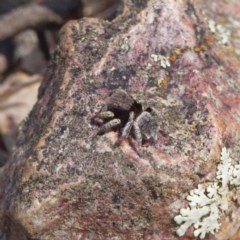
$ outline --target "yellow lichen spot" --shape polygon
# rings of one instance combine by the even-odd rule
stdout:
[[[183,49],[179,48],[175,48],[173,49],[176,54],[179,55],[183,52]]]
[[[175,62],[177,58],[177,56],[175,55],[171,55],[169,58],[171,62]]]

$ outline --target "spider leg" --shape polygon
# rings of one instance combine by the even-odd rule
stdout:
[[[150,121],[152,117],[150,113],[146,111],[143,111],[136,119],[134,122],[133,126],[134,134],[136,140],[139,145],[143,144],[142,143],[142,135],[141,131],[142,131],[141,129],[144,125],[145,123]]]
[[[140,145],[142,144],[142,137],[141,130],[137,122],[135,121],[133,124],[134,136],[139,146]]]
[[[143,111],[136,119],[135,121],[140,128],[146,123],[150,121],[151,121],[152,117],[150,113],[146,111]]]
[[[160,113],[155,107],[152,107],[150,108],[153,114],[154,115],[158,117],[159,118],[161,118],[161,114]]]
[[[124,138],[128,137],[129,134],[132,128],[134,120],[135,115],[134,112],[130,112],[129,117],[129,119],[122,131],[121,137]]]
[[[90,118],[95,124],[101,125],[103,124],[105,119],[115,118],[114,117],[114,113],[110,111],[101,111],[97,113]]]
[[[114,117],[114,113],[111,111],[104,111],[97,113],[95,116],[95,118],[105,119],[112,118]]]
[[[144,111],[140,114],[136,120],[137,123],[141,131],[141,133],[144,139],[148,141],[152,140],[156,141],[159,130],[159,126],[157,117],[157,113],[159,117],[159,113],[153,110],[154,114],[154,116],[149,113],[150,112]]]
[[[106,123],[101,127],[97,133],[97,135],[100,135],[105,133],[111,130],[115,127],[121,124],[121,120],[117,118],[115,119],[113,119]]]
[[[125,126],[124,127],[122,131],[121,136],[117,143],[118,145],[121,144],[122,141],[129,136],[130,133],[133,126],[134,120],[135,115],[133,111],[131,111],[129,115],[129,119]]]

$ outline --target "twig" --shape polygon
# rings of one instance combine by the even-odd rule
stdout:
[[[35,28],[42,25],[51,24],[58,24],[58,25],[63,23],[63,21],[62,17],[46,7],[41,5],[35,4],[30,4],[22,7],[20,7],[0,17],[0,40],[2,40],[11,37],[24,30],[30,28]]]

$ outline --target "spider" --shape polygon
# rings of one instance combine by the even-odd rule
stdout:
[[[110,97],[107,105],[102,108],[101,111],[96,114],[94,118],[101,119],[103,120],[103,124],[98,131],[96,135],[101,135],[115,129],[120,128],[120,137],[117,143],[120,144],[123,140],[127,138],[131,135],[137,142],[140,146],[144,140],[145,141],[157,140],[157,135],[159,130],[159,126],[157,117],[158,115],[155,109],[150,107],[144,110],[141,104],[136,101],[132,96],[122,89],[116,89]]]

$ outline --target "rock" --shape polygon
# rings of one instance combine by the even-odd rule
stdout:
[[[239,65],[239,29],[240,19],[237,10],[240,6],[238,1],[225,2],[214,1],[208,2],[199,0],[194,2],[166,0],[160,1],[126,1],[123,13],[111,22],[88,18],[78,21],[69,22],[60,32],[60,42],[39,92],[39,99],[28,118],[23,124],[14,156],[0,171],[0,213],[2,217],[0,236],[4,239],[23,239],[27,236],[32,239],[56,240],[63,239],[122,239],[145,240],[180,239],[175,232],[179,226],[173,220],[182,208],[187,206],[186,196],[190,190],[194,189],[199,185],[215,181],[217,165],[222,149],[229,148],[234,166],[238,164],[240,147]],[[142,144],[137,143],[133,134],[119,143],[119,139],[124,126],[118,126],[101,135],[96,134],[104,121],[95,117],[101,107],[110,106],[112,102],[111,96],[119,87],[127,93],[126,98],[133,99],[133,103],[123,111],[117,104],[110,109],[126,124],[129,112],[133,111],[137,115],[146,112],[150,113],[149,120],[139,125],[143,138]],[[228,211],[222,211],[220,218],[216,220],[223,224],[217,234],[208,234],[206,239],[235,239],[239,234],[239,214],[230,214],[240,212],[238,205],[233,201],[229,201]],[[187,239],[195,239],[191,226],[185,234]]]
[[[1,150],[0,153],[0,167],[4,166],[6,163],[9,157],[9,156],[6,152],[6,151]]]

